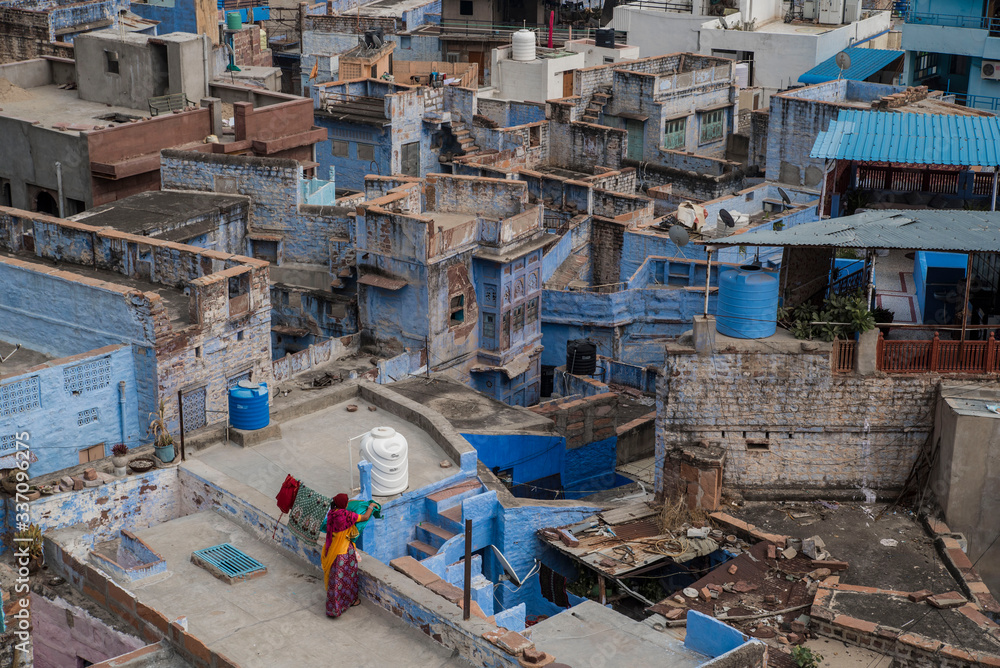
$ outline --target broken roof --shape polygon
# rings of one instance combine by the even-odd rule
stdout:
[[[925,210],[875,210],[844,217],[805,223],[783,230],[758,229],[706,242],[713,250],[734,245],[774,247],[796,247],[800,246],[862,249],[866,248],[939,251],[946,252],[1000,252],[1000,212],[986,212],[929,209]]]
[[[130,196],[89,210],[71,218],[92,225],[112,228],[129,233],[146,235],[170,241],[183,242],[195,236],[213,231],[218,227],[217,216],[238,206],[249,204],[248,196],[182,191],[151,191]],[[193,219],[205,217],[205,219],[196,224]]]

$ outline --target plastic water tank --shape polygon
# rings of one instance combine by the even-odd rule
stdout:
[[[404,437],[391,427],[376,427],[362,437],[360,452],[361,457],[372,464],[371,474],[372,494],[376,496],[389,496],[403,492],[408,486],[408,446]]]
[[[237,31],[242,30],[242,15],[238,12],[228,12],[226,16],[226,29]]]
[[[512,37],[512,59],[516,61],[533,61],[536,57],[536,36],[534,32],[526,29],[522,29],[515,32]]]
[[[237,385],[230,389],[228,399],[230,423],[232,427],[243,430],[257,430],[269,425],[269,394],[266,382],[258,384],[247,381],[240,381]]]
[[[719,281],[716,330],[721,334],[731,337],[745,339],[764,338],[775,334],[778,303],[779,286],[777,274],[753,265],[746,265],[738,268],[722,272]]]
[[[567,344],[566,371],[571,374],[589,376],[593,375],[596,371],[596,345],[586,340],[569,340]]]
[[[749,214],[741,213],[731,213],[735,226],[731,228],[726,225],[721,215],[717,217],[716,230],[716,237],[719,238],[731,235],[741,229],[748,227],[750,223],[750,218]]]
[[[615,30],[612,28],[600,28],[596,30],[595,39],[595,46],[605,48],[615,48]]]

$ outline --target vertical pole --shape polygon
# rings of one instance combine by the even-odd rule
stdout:
[[[599,597],[601,605],[606,605],[607,601],[606,592],[606,583],[604,575],[599,575]]]
[[[992,189],[991,206],[990,211],[996,211],[996,204],[998,192],[998,176],[1000,176],[1000,167],[995,167],[993,174]]]
[[[469,620],[471,613],[472,546],[472,519],[466,519],[465,524],[465,552],[464,575],[464,591],[463,620]]]
[[[871,259],[870,272],[869,277],[867,302],[870,309],[874,306],[874,300],[875,296],[874,292],[875,276],[875,266],[877,255],[874,249],[869,251]]]
[[[710,287],[712,252],[710,248],[707,251],[707,259],[706,280],[704,302],[704,315],[708,317],[708,307]]]
[[[969,302],[971,296],[970,292],[974,253],[970,252],[968,255],[966,275],[965,288],[961,306],[962,318],[961,343],[964,344],[966,337],[966,332],[967,324],[971,315],[971,310]],[[964,355],[964,345],[963,348],[963,353]]]
[[[186,461],[185,445],[184,440],[184,429],[183,406],[182,395],[181,391],[178,391],[179,421],[180,448],[181,460]]]

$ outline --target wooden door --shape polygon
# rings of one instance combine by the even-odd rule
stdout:
[[[468,53],[468,62],[478,64],[479,84],[482,85],[485,83],[484,72],[484,52],[469,50]]]
[[[643,160],[643,155],[644,124],[641,121],[630,119],[626,119],[627,143],[627,158],[634,160]]]
[[[573,81],[573,70],[568,70],[563,73],[563,90],[562,97],[569,97],[574,94]]]

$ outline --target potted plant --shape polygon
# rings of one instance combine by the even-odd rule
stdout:
[[[161,462],[166,463],[172,462],[175,457],[173,437],[170,434],[165,421],[165,404],[161,399],[157,412],[149,414],[150,422],[148,432],[153,436],[155,455]]]
[[[112,462],[114,466],[115,475],[121,477],[127,475],[126,467],[128,463],[127,457],[129,450],[128,446],[123,443],[116,443],[112,449]]]
[[[876,324],[880,325],[879,328],[883,336],[887,336],[891,328],[883,325],[891,324],[894,320],[894,313],[895,312],[883,307],[877,307],[872,310],[872,315]]]
[[[29,574],[33,574],[41,568],[43,559],[43,541],[41,529],[38,525],[30,524],[27,527],[14,533],[14,546],[15,550],[20,551],[22,547],[29,557],[28,570]]]

